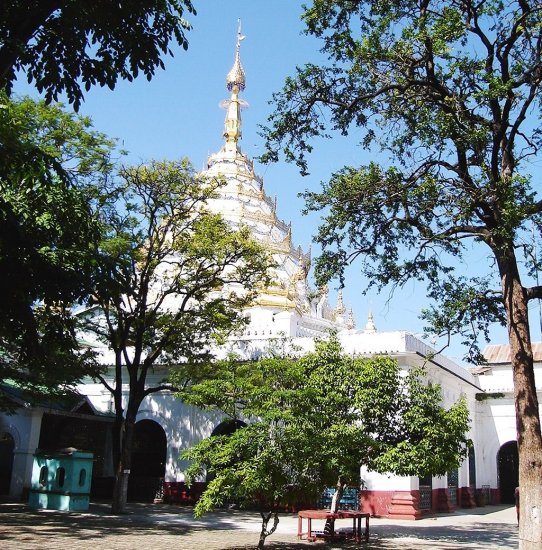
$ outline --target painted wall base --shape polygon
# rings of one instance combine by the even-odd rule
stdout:
[[[420,509],[420,498],[418,490],[413,490],[411,491],[402,491],[394,492],[389,510],[389,517],[397,519],[409,519],[413,520],[420,519],[423,515]]]
[[[409,519],[413,520],[421,518],[423,514],[419,507],[419,491],[415,490],[411,491],[362,491],[360,497],[360,509],[364,512],[370,513],[374,516],[381,517],[392,517],[398,519]]]
[[[189,487],[183,482],[164,482],[163,495],[163,502],[170,504],[194,505],[200,497],[206,487],[206,483],[202,482],[195,482]]]
[[[471,508],[476,507],[475,496],[474,488],[468,487],[462,487],[459,491],[459,501],[462,508]]]
[[[362,490],[360,493],[360,510],[366,513],[370,513],[372,516],[381,517],[387,517],[389,512],[389,511],[395,491],[384,491]]]
[[[456,511],[456,506],[451,502],[447,488],[439,488],[433,490],[433,501],[435,504],[435,508],[437,512],[446,512],[448,513]]]

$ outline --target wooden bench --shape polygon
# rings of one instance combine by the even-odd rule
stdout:
[[[369,522],[370,514],[362,512],[346,510],[341,510],[335,513],[333,513],[328,510],[303,510],[298,512],[298,539],[303,539],[305,536],[308,541],[313,541],[319,538],[335,538],[343,536],[354,539],[358,542],[369,542]],[[345,533],[337,533],[334,531],[330,533],[326,533],[322,531],[313,531],[312,522],[313,519],[324,520],[332,519],[336,521],[345,519],[352,520],[352,530]],[[307,528],[306,532],[303,531],[303,519],[307,519]],[[362,519],[365,519],[365,528],[362,533]]]

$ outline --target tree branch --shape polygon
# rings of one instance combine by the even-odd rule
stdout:
[[[525,288],[524,291],[527,298],[527,300],[540,299],[542,299],[542,286],[537,286],[533,287]]]

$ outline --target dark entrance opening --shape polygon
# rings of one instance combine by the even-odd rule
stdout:
[[[210,436],[227,435],[231,435],[240,428],[241,428],[247,425],[243,422],[239,420],[232,419],[224,421],[214,428]]]
[[[499,486],[501,503],[506,504],[513,504],[515,501],[514,492],[519,483],[519,465],[517,441],[510,441],[501,446],[497,456],[498,470]]]
[[[450,504],[455,507],[458,503],[457,497],[458,481],[458,468],[453,470],[449,471],[447,475],[448,479],[448,493]]]
[[[161,498],[167,451],[167,439],[163,428],[156,422],[152,420],[140,420],[135,426],[133,443],[131,471],[129,480],[128,499],[141,502],[151,502],[155,499]]]
[[[12,472],[14,453],[15,442],[12,436],[6,432],[0,438],[0,494],[9,494]]]
[[[424,477],[420,477],[419,480],[420,507],[420,510],[424,511],[428,511],[432,510],[432,475],[427,475]]]

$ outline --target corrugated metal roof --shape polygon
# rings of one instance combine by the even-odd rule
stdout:
[[[497,364],[510,363],[511,361],[509,344],[499,344],[495,345],[489,345],[484,349],[483,354],[486,360],[490,364]],[[542,342],[532,342],[533,358],[535,362],[542,362]]]

